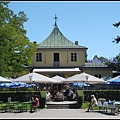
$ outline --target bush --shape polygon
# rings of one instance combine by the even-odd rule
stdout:
[[[40,108],[44,108],[46,104],[46,91],[40,91],[41,98],[40,99]]]
[[[84,95],[83,90],[78,90],[76,91],[77,103],[77,108],[81,108],[84,101]]]

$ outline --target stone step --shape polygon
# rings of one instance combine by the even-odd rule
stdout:
[[[77,101],[63,101],[55,102],[49,101],[51,102],[47,102],[46,105],[47,105],[46,109],[70,109],[77,108]]]
[[[69,105],[47,105],[47,109],[69,109]]]

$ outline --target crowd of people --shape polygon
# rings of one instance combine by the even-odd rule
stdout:
[[[68,88],[64,89],[60,89],[56,90],[56,89],[51,92],[48,90],[47,89],[46,96],[46,100],[49,101],[51,100],[56,101],[54,100],[60,101],[64,101],[65,99],[68,100],[75,100],[76,98],[76,89]]]
[[[46,100],[47,102],[52,100],[55,101],[55,100],[60,101],[64,101],[65,99],[68,100],[76,100],[76,89],[74,88],[75,89],[68,87],[64,88],[66,89],[61,89],[57,90],[55,89],[51,92],[48,90],[46,90]],[[40,101],[37,95],[34,95],[31,99],[31,101],[30,99],[31,103],[30,112],[34,112],[37,106],[38,108],[40,105]],[[91,95],[91,99],[89,104],[88,107],[87,111],[85,112],[88,112],[93,109],[93,107],[97,105],[97,100],[95,96],[93,95]]]
[[[46,88],[43,89],[46,91],[46,101],[52,101],[50,100],[57,101],[71,100],[75,100],[76,98],[76,91],[75,87],[74,89],[67,86],[67,88],[65,85],[64,89],[58,89],[50,90],[52,89],[48,87],[48,89]],[[30,102],[31,101],[30,113],[31,112],[35,112],[36,110],[36,108],[40,106],[40,101],[37,95],[35,95],[31,98]]]

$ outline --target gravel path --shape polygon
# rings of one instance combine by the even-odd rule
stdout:
[[[32,118],[39,119],[57,119],[55,118],[64,119],[69,119],[67,118],[72,119],[97,119],[95,118],[100,119],[119,119],[120,117],[120,115],[108,115],[101,112],[96,111],[90,112],[84,112],[87,110],[81,109],[40,109],[42,110],[38,110],[37,112],[32,113],[28,112],[16,113],[8,113],[10,112],[6,113],[8,112],[4,113],[0,113],[0,119],[6,119],[4,118],[9,119],[34,119]]]

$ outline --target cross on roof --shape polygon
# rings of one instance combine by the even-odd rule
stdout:
[[[55,17],[52,19],[55,19],[55,23],[54,26],[57,26],[56,22],[58,18],[55,13]]]

